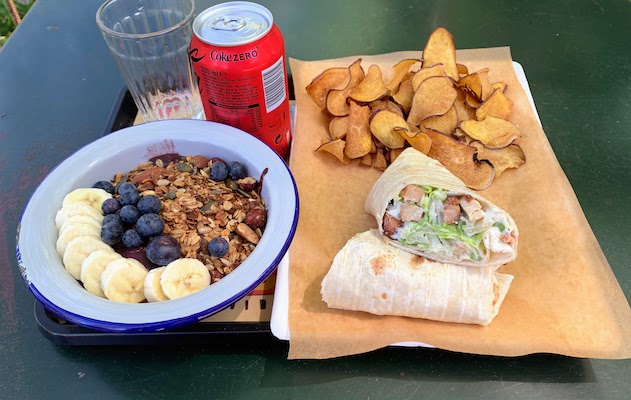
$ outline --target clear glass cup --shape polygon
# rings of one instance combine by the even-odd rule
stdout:
[[[96,21],[138,108],[144,120],[149,121],[184,118],[189,119],[205,119],[196,79],[192,72],[188,51],[192,33],[192,24],[195,12],[194,0],[108,0],[97,10]]]

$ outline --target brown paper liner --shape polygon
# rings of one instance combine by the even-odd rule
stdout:
[[[290,59],[296,95],[297,117],[290,163],[299,191],[301,206],[299,225],[290,251],[289,300],[290,358],[328,358],[361,353],[384,347],[394,343],[416,341],[452,351],[505,356],[516,356],[534,353],[553,353],[577,357],[604,358],[631,358],[631,309],[585,217],[569,182],[564,174],[515,74],[509,48],[458,50],[456,59],[473,71],[488,67],[490,82],[503,81],[509,85],[506,94],[515,104],[512,121],[523,135],[518,141],[526,155],[527,163],[517,169],[504,172],[482,195],[512,215],[520,231],[519,253],[516,260],[498,270],[515,276],[498,316],[486,327],[329,309],[321,299],[320,285],[336,254],[354,234],[376,227],[375,219],[363,210],[366,196],[381,172],[358,164],[343,165],[331,156],[314,151],[327,136],[328,118],[307,95],[304,89],[326,67],[347,66],[358,57],[308,62]],[[420,51],[363,56],[362,67],[379,64],[388,80],[395,64],[402,59],[422,57]]]

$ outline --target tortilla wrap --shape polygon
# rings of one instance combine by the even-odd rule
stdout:
[[[322,283],[321,290],[322,298],[330,308],[368,312],[377,315],[393,315],[450,322],[487,325],[496,317],[514,276],[495,272],[492,267],[466,267],[435,262],[388,245],[376,228],[356,235],[339,251]]]
[[[470,189],[439,162],[412,148],[408,148],[402,152],[384,172],[376,182],[368,195],[365,205],[365,210],[376,218],[380,233],[384,234],[389,244],[413,253],[440,262],[468,266],[498,266],[509,262],[515,259],[517,255],[518,230],[514,221],[508,213]],[[437,188],[448,195],[460,198],[475,199],[486,212],[488,216],[492,215],[496,218],[500,218],[504,222],[495,225],[502,228],[494,229],[491,221],[480,237],[485,237],[478,241],[476,253],[469,256],[446,254],[444,248],[438,252],[434,250],[436,246],[429,243],[430,248],[422,248],[418,245],[406,244],[399,240],[393,240],[384,231],[384,216],[390,204],[399,199],[403,189],[409,185],[414,185]],[[443,247],[448,246],[447,241],[437,242],[434,237],[433,241]],[[505,244],[503,239],[509,236],[510,240]],[[454,224],[451,228],[455,231]]]

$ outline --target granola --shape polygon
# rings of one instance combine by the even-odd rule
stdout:
[[[236,181],[229,179],[219,182],[210,179],[210,169],[213,162],[224,160],[212,159],[200,155],[192,156],[183,156],[168,154],[141,164],[126,174],[117,173],[112,181],[114,185],[127,181],[135,184],[142,195],[156,195],[162,202],[162,210],[160,214],[165,224],[164,233],[173,236],[180,243],[183,258],[196,258],[205,264],[211,273],[213,283],[231,272],[251,254],[263,233],[266,220],[265,204],[260,195],[261,182],[249,176]],[[229,242],[229,252],[221,258],[209,255],[208,244],[215,237],[222,237]]]

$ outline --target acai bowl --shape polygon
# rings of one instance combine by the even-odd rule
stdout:
[[[108,135],[80,149],[54,169],[37,188],[26,207],[21,220],[16,252],[20,271],[26,285],[36,298],[52,313],[71,323],[100,331],[117,332],[149,332],[176,328],[196,322],[224,309],[249,293],[274,271],[286,253],[293,238],[298,220],[299,202],[295,182],[284,160],[262,141],[238,129],[208,121],[172,120],[147,123],[123,129]],[[176,155],[174,162],[190,163],[197,170],[191,157],[200,156],[209,160],[206,175],[217,160],[241,165],[259,186],[248,187],[243,184],[253,181],[242,180],[240,187],[233,181],[234,191],[245,195],[260,196],[260,204],[256,206],[265,210],[264,230],[256,230],[259,236],[245,259],[221,279],[212,279],[207,287],[184,296],[155,302],[145,300],[137,303],[124,303],[96,295],[86,290],[78,272],[71,273],[65,262],[68,257],[59,253],[60,224],[58,213],[67,205],[69,194],[83,188],[92,188],[96,182],[109,181],[116,185],[115,178],[165,154]],[[198,258],[208,263],[217,262],[219,257],[200,254]],[[213,210],[231,207],[231,201],[211,205]],[[164,177],[156,177],[155,190],[164,185]],[[139,193],[149,193],[140,181],[136,182]],[[163,265],[144,264],[148,272]],[[111,197],[124,202],[115,190]],[[241,215],[237,224],[241,225],[246,215]],[[183,244],[184,254],[190,250]],[[102,208],[100,203],[94,205],[95,209]],[[110,247],[120,249],[120,243]],[[104,231],[101,219],[100,233]],[[207,233],[218,235],[216,230]],[[147,247],[150,239],[143,242]],[[89,257],[84,254],[79,260]]]

